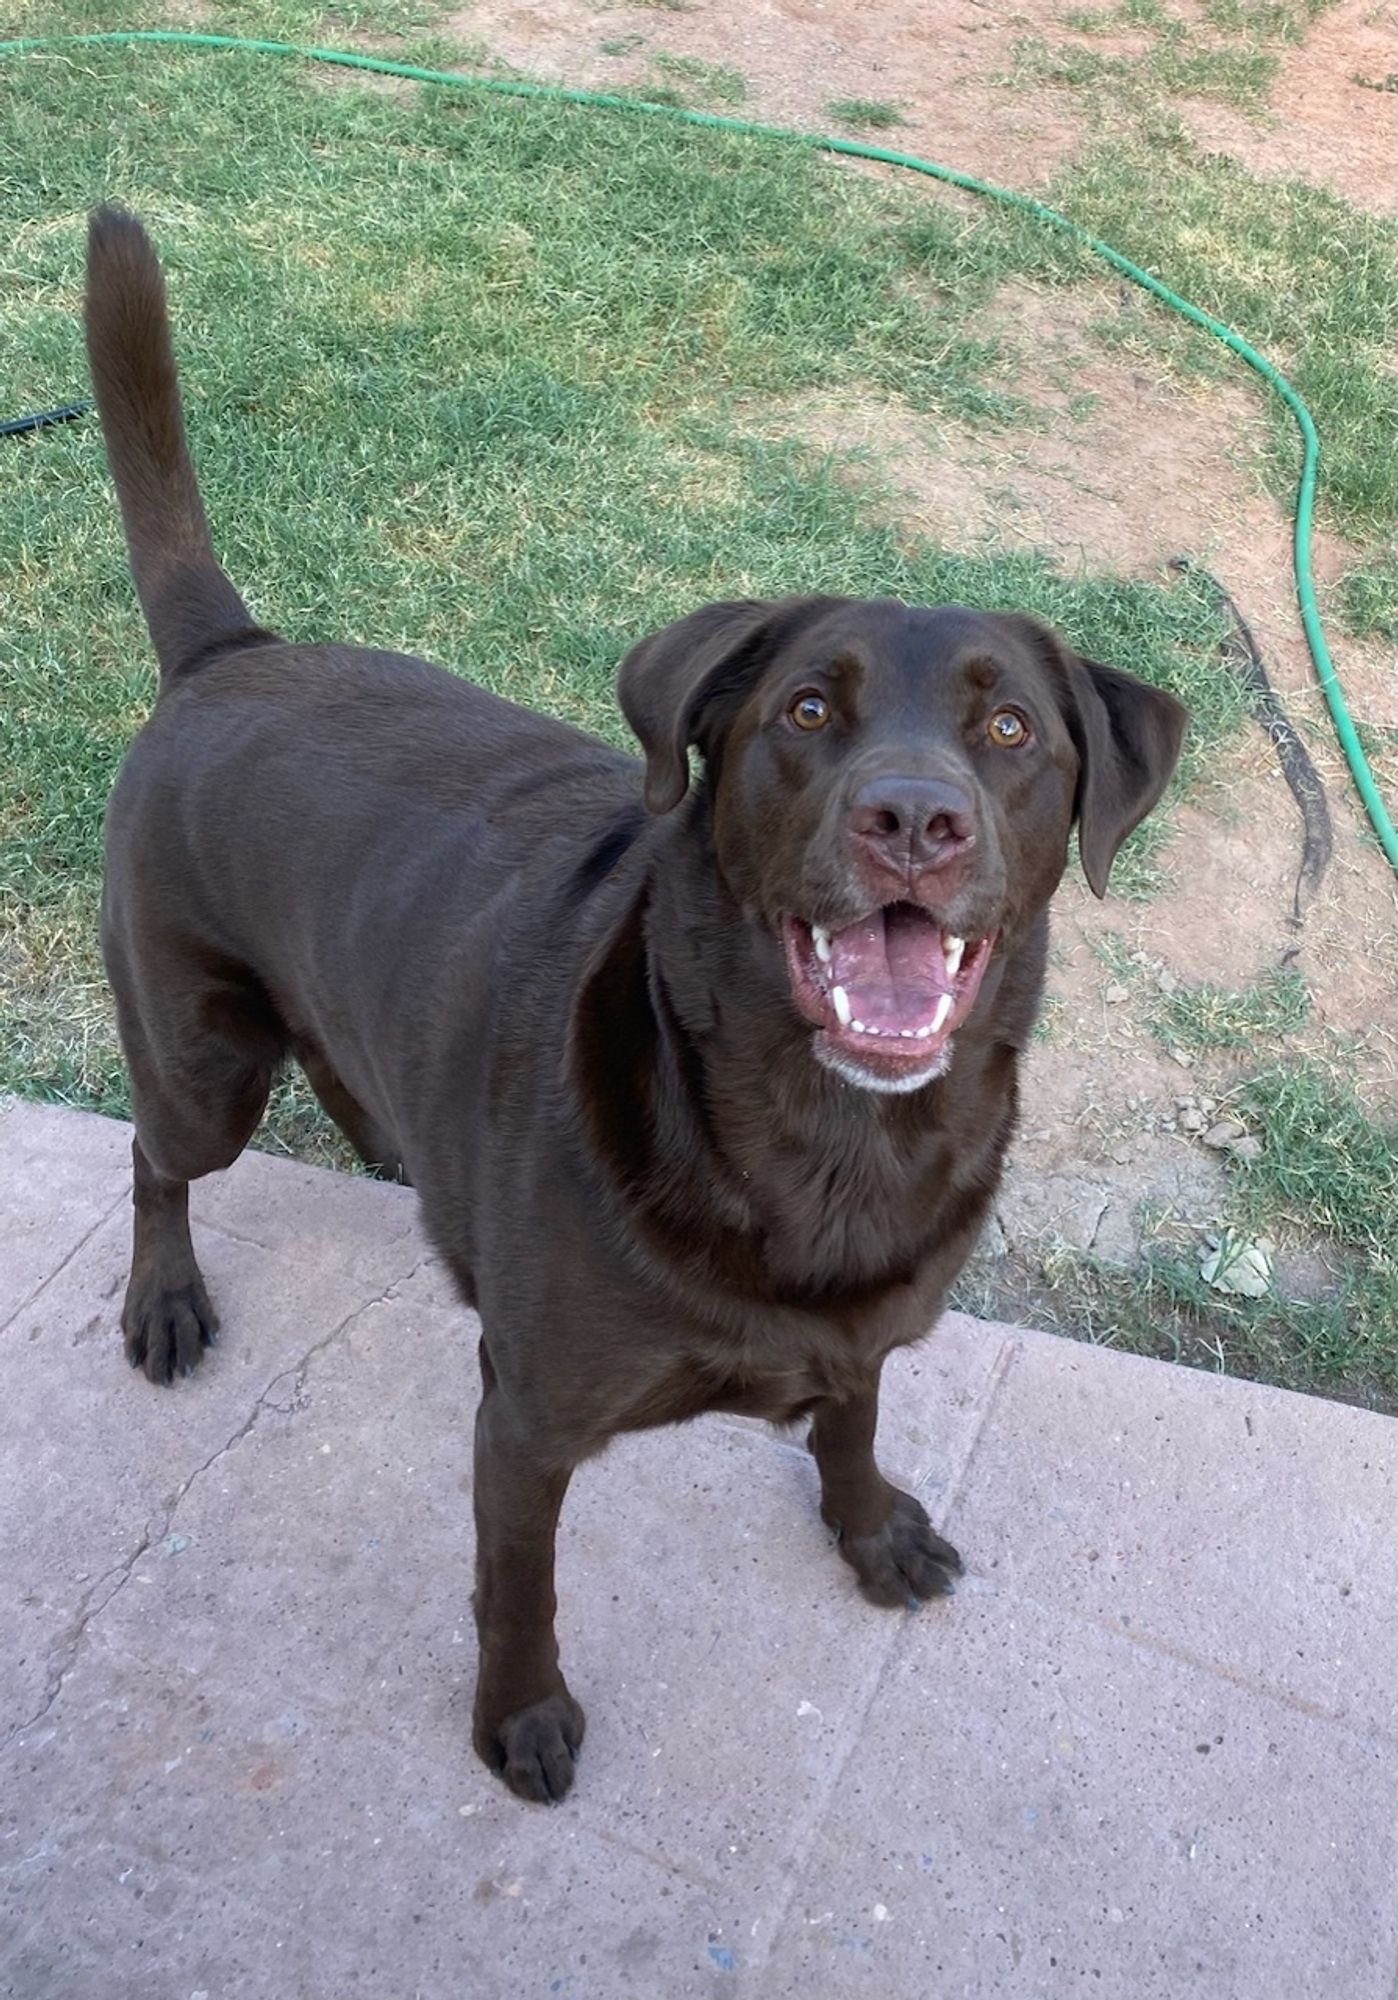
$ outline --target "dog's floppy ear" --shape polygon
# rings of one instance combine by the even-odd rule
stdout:
[[[1075,808],[1081,861],[1089,886],[1099,899],[1105,896],[1111,867],[1121,846],[1161,797],[1177,763],[1188,722],[1188,712],[1175,697],[1124,672],[1066,653],[1071,697],[1068,720],[1081,759]]]
[[[686,795],[689,779],[688,750],[692,743],[707,751],[705,721],[723,697],[743,691],[768,657],[773,639],[798,615],[815,611],[836,600],[793,598],[781,600],[729,600],[707,605],[640,641],[624,658],[618,674],[617,698],[646,758],[645,805],[654,814],[672,811]]]
[[[622,712],[639,741],[646,760],[644,799],[649,812],[663,814],[673,810],[685,796],[689,782],[688,748],[696,737],[703,707],[751,654],[776,609],[769,601],[748,599],[711,603],[640,641],[624,658],[618,673],[617,696]]]
[[[1188,724],[1188,712],[1175,697],[1129,674],[1080,657],[1036,621],[1021,618],[1015,622],[1056,659],[1062,679],[1064,714],[1081,762],[1074,806],[1083,871],[1095,896],[1104,897],[1112,864],[1124,841],[1159,800],[1176,766]]]
[[[1074,687],[1081,765],[1076,803],[1080,857],[1089,886],[1099,899],[1105,895],[1111,866],[1123,842],[1158,802],[1177,764],[1188,723],[1188,712],[1175,697],[1124,672],[1070,654],[1068,671]]]

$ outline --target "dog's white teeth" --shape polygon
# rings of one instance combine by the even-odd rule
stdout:
[[[945,934],[942,940],[947,976],[954,978],[959,971],[965,947],[965,939]]]
[[[818,959],[822,964],[827,965],[831,962],[831,948],[828,933],[822,926],[812,926],[812,934],[815,952]]]
[[[892,1039],[928,1039],[938,1034],[944,1026],[953,1007],[953,995],[945,994],[940,997],[932,1020],[917,1028],[882,1028],[853,1017],[848,995],[843,987],[835,986],[830,991],[830,998],[841,1027],[852,1029],[855,1034]]]

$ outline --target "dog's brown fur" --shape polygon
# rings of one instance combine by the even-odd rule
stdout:
[[[356,648],[292,646],[256,625],[214,558],[184,439],[160,273],[139,223],[107,209],[90,229],[88,335],[93,374],[137,586],[162,670],[158,702],[120,772],[108,813],[103,942],[133,1084],[136,1242],[123,1322],[128,1357],[158,1383],[191,1370],[217,1327],[188,1235],[188,1182],[231,1164],[255,1131],[276,1066],[292,1054],[365,1159],[416,1184],[430,1235],[483,1323],[475,1491],[480,1659],[474,1738],[481,1756],[526,1798],[560,1798],[570,1785],[584,1720],[560,1673],[554,1634],[554,1530],[572,1469],[619,1432],[721,1409],[810,1422],[825,1515],[868,1598],[896,1605],[946,1589],[960,1559],[875,1465],[872,1448],[883,1357],[928,1329],[982,1224],[1015,1116],[1016,1065],[1039,1003],[1050,900],[1075,820],[1087,875],[1100,894],[1118,844],[1158,798],[1177,756],[1185,717],[1172,698],[1076,656],[1027,619],[826,598],[711,605],[640,644],[623,664],[619,693],[647,766],[419,661]],[[852,925],[896,898],[950,933],[995,940],[940,1075],[891,1096],[825,1066],[832,1039],[801,1014],[783,955],[784,924]],[[1034,727],[1012,752],[987,737],[986,716],[1008,704]],[[815,690],[832,726],[793,727],[793,705]],[[890,837],[907,800],[924,802],[911,833]]]

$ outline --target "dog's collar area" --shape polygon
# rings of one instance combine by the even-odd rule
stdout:
[[[851,1081],[864,1081],[872,1088],[901,1090],[921,1087],[945,1069],[947,1045],[973,1004],[994,943],[994,933],[973,942],[945,930],[929,912],[910,902],[896,902],[871,911],[851,925],[831,930],[794,916],[784,917],[781,927],[793,1000],[805,1020],[824,1031],[818,1058]]]

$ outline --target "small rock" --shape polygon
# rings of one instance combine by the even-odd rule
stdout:
[[[1212,1116],[1217,1109],[1217,1102],[1215,1098],[1205,1095],[1201,1095],[1198,1100],[1199,1108],[1208,1116]]]
[[[1211,1148],[1220,1150],[1228,1147],[1235,1141],[1245,1137],[1245,1128],[1234,1120],[1224,1119],[1209,1127],[1203,1134],[1202,1143]]]
[[[1127,988],[1119,982],[1113,981],[1105,988],[1104,995],[1105,1002],[1109,1005],[1116,1006],[1121,1004],[1127,1000],[1129,996]]]
[[[1188,1052],[1178,1048],[1172,1047],[1168,1052],[1171,1060],[1182,1068],[1189,1069],[1194,1066],[1194,1056]]]
[[[1263,1297],[1271,1287],[1273,1269],[1271,1256],[1261,1241],[1254,1241],[1226,1232],[1216,1247],[1205,1252],[1200,1265],[1201,1275],[1208,1284],[1225,1293],[1249,1297]]]
[[[1156,983],[1158,991],[1168,996],[1179,991],[1180,981],[1169,969],[1162,969],[1157,976]]]
[[[1230,1157],[1238,1159],[1256,1159],[1262,1155],[1263,1147],[1261,1140],[1252,1135],[1245,1135],[1228,1143],[1226,1149]]]
[[[1177,1122],[1179,1129],[1187,1133],[1196,1134],[1204,1131],[1207,1121],[1205,1115],[1199,1108],[1191,1104],[1187,1104],[1179,1110]]]

